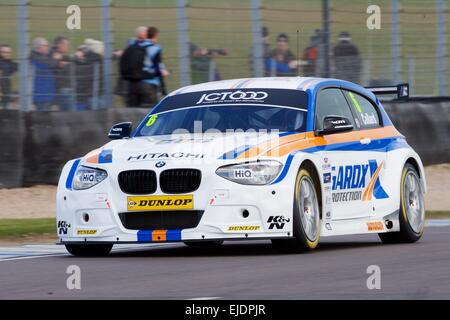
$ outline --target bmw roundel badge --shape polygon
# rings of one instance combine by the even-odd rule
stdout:
[[[158,162],[154,165],[158,168],[162,168],[161,167],[165,166],[166,163],[164,161],[160,161]]]

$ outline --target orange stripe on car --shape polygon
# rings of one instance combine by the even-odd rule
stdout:
[[[284,156],[292,152],[309,148],[334,144],[338,143],[353,142],[358,141],[364,138],[377,139],[387,138],[402,135],[392,126],[389,126],[380,128],[363,130],[358,130],[336,134],[317,136],[312,131],[300,134],[296,134],[270,140],[269,142],[265,142],[251,148],[237,157],[237,159],[242,159],[259,156],[275,156],[277,157]]]
[[[95,164],[99,163],[99,156],[101,152],[101,148],[97,149],[96,149],[90,152],[84,157],[86,162],[90,163],[94,163]]]
[[[167,231],[168,230],[154,230],[152,233],[152,241],[156,242],[161,241],[166,241]]]
[[[371,200],[372,198],[373,190],[377,179],[382,167],[383,163],[383,161],[382,161],[375,172],[370,181],[363,194],[363,198],[362,201]]]

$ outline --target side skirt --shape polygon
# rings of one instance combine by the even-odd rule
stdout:
[[[369,217],[353,219],[337,220],[328,222],[322,221],[321,237],[345,235],[362,234],[374,234],[386,232],[395,232],[400,230],[398,215],[399,211],[397,210],[381,218],[377,217]]]

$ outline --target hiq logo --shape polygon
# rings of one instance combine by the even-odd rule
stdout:
[[[332,188],[333,192],[332,197],[333,202],[350,201],[359,200],[366,201],[372,199],[372,195],[377,199],[384,199],[389,197],[381,185],[379,177],[379,174],[382,168],[383,162],[378,165],[376,160],[369,160],[367,164],[360,164],[332,167],[333,175],[332,180]],[[360,189],[355,191],[351,191],[335,192],[338,190],[351,190],[354,189]],[[370,181],[366,184],[368,173],[370,173]]]

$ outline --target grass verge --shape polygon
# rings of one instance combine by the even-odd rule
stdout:
[[[446,219],[450,218],[450,211],[426,211],[426,218],[429,219]]]
[[[0,219],[0,238],[20,237],[29,236],[33,236],[48,235],[55,234],[56,230],[56,222],[55,218],[30,218],[28,219]]]

